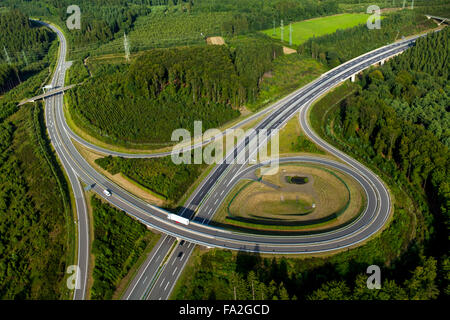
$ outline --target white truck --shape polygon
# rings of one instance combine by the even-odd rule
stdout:
[[[168,220],[174,221],[174,222],[186,225],[189,225],[190,221],[191,220],[187,219],[175,214],[169,214],[168,216]]]

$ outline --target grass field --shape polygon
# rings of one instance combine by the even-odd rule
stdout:
[[[357,25],[366,23],[369,15],[360,13],[354,14],[342,14],[318,18],[292,23],[292,43],[295,45],[299,45],[314,36],[316,37],[333,33],[338,29],[344,29],[353,27]],[[275,29],[275,35],[273,28],[262,31],[264,33],[276,39],[281,40],[281,28],[279,27]],[[283,41],[285,42],[289,42],[289,25],[285,21]]]
[[[296,54],[282,56],[274,60],[272,71],[264,76],[263,80],[260,85],[260,92],[255,102],[246,104],[247,109],[253,111],[257,111],[299,88],[309,83],[328,70],[324,65],[313,59],[306,59]]]
[[[222,204],[214,218],[213,224],[223,227],[238,228],[239,230],[254,231],[268,231],[272,230],[287,231],[312,231],[320,229],[331,228],[347,223],[357,217],[364,205],[363,190],[357,182],[340,172],[302,164],[283,164],[278,174],[264,177],[264,181],[281,188],[275,188],[269,185],[258,182],[240,181]],[[301,185],[290,184],[286,181],[287,177],[296,175],[307,177],[308,183]],[[311,208],[314,202],[316,208]]]

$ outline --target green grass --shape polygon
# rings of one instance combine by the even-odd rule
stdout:
[[[280,57],[274,60],[272,71],[266,75],[260,85],[260,92],[255,102],[246,104],[246,107],[252,111],[257,111],[268,105],[289,94],[293,91],[309,83],[328,70],[323,64],[321,64],[315,60],[302,57],[297,54],[292,54]]]
[[[318,18],[292,23],[292,43],[298,46],[313,36],[318,37],[327,34],[333,33],[338,29],[344,29],[353,27],[357,25],[366,23],[369,15],[360,13],[355,14],[346,14],[336,15]],[[262,31],[264,33],[276,39],[281,40],[281,28],[279,27],[275,29],[275,35],[273,28]],[[289,25],[284,25],[284,35],[283,39],[287,44],[289,41]]]

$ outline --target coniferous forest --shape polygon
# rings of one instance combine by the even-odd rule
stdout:
[[[128,65],[117,65],[107,66],[94,77],[68,94],[72,117],[82,127],[94,136],[111,143],[126,145],[128,143],[169,143],[174,129],[183,128],[193,131],[194,120],[203,120],[203,129],[216,128],[240,115],[238,108],[246,102],[255,100],[259,89],[260,81],[266,71],[270,70],[273,59],[282,54],[282,46],[275,45],[263,36],[238,39],[232,42],[230,48],[223,46],[195,46],[186,48],[158,49],[147,52]]]
[[[38,24],[30,21],[28,16],[17,10],[10,10],[12,11],[0,12],[0,45],[0,95],[5,92],[8,91],[42,69],[44,65],[41,60],[45,57],[54,38],[50,31],[45,28],[41,28]]]

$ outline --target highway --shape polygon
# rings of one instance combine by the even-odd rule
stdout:
[[[89,246],[89,219],[83,190],[80,182],[61,141],[61,137],[55,116],[55,110],[63,107],[63,90],[58,89],[57,93],[53,94],[48,93],[45,97],[45,119],[47,130],[51,143],[57,154],[70,182],[75,200],[77,216],[76,220],[78,239],[77,264],[79,268],[77,274],[73,296],[73,300],[84,300],[86,291],[87,281],[87,273],[90,253]],[[58,87],[63,88],[66,69],[65,57],[67,53],[67,47],[65,38],[59,29],[45,23],[38,22],[47,26],[57,33],[60,42],[59,57],[51,82],[53,88]]]
[[[358,72],[380,61],[402,52],[411,46],[414,38],[386,46],[352,60],[328,72],[314,82],[299,90],[271,111],[267,117],[256,126],[257,130],[268,129],[269,133],[281,127],[300,110],[302,117],[302,125],[310,138],[323,148],[341,159],[344,163],[321,158],[309,157],[284,158],[279,161],[298,161],[328,166],[348,174],[361,184],[366,193],[367,207],[358,219],[345,227],[324,233],[289,236],[264,236],[240,233],[209,226],[208,223],[226,195],[244,173],[269,163],[262,163],[249,167],[246,149],[253,137],[244,138],[226,157],[228,163],[244,154],[244,164],[224,163],[217,165],[203,181],[188,201],[181,215],[193,219],[189,226],[180,225],[167,220],[167,211],[144,202],[121,188],[93,169],[74,147],[71,134],[67,129],[63,111],[63,94],[58,94],[46,99],[46,121],[51,141],[69,177],[77,203],[79,235],[79,265],[82,270],[81,283],[85,289],[89,252],[89,240],[87,216],[80,181],[93,186],[93,191],[110,203],[150,227],[169,236],[160,242],[138,274],[138,279],[127,293],[129,298],[167,299],[183,267],[196,244],[205,246],[252,252],[294,254],[325,252],[350,247],[367,239],[383,228],[391,212],[391,198],[382,181],[366,167],[332,147],[318,137],[310,128],[306,118],[306,112],[312,102],[329,90]],[[61,45],[59,61],[52,83],[63,88],[66,68],[66,43],[63,35],[56,27],[50,26],[58,35]],[[173,253],[166,263],[155,269],[160,258],[154,255],[159,251],[166,256],[170,249],[175,243],[175,238],[186,240],[184,244],[177,243]],[[104,189],[111,190],[112,196],[108,197],[103,194]],[[82,299],[85,293],[74,295]],[[160,269],[157,279],[154,275]]]

